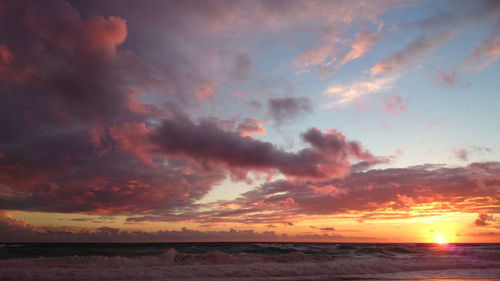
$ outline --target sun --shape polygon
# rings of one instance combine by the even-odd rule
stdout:
[[[435,240],[437,244],[442,245],[447,244],[444,238],[442,237],[436,237]]]

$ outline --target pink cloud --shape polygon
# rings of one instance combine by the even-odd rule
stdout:
[[[464,64],[465,69],[472,69],[476,71],[480,71],[486,68],[497,61],[500,57],[500,36],[497,31],[493,31],[490,36],[486,39],[465,59]]]
[[[363,27],[363,30],[357,34],[353,42],[349,44],[350,49],[343,57],[340,54],[342,50],[339,45],[341,40],[332,35],[314,47],[304,52],[294,59],[290,64],[296,68],[299,69],[297,73],[308,73],[314,70],[318,70],[321,76],[325,76],[337,72],[341,66],[366,54],[374,43],[380,38],[381,34],[377,33],[373,34],[369,29]]]
[[[297,207],[298,206],[294,199],[291,197],[284,199],[279,202],[280,207],[285,210],[293,209]]]
[[[100,53],[108,56],[112,56],[116,55],[116,47],[124,42],[127,35],[126,21],[122,18],[111,16],[107,18],[100,16],[94,16],[86,20],[82,20],[77,11],[66,2],[61,1],[53,4],[51,7],[43,7],[27,6],[27,21],[33,29],[37,30],[41,37],[56,43],[72,56],[82,53]],[[51,16],[50,9],[57,10],[57,12],[65,14],[57,17]],[[66,25],[65,29],[61,28],[60,24]]]
[[[415,200],[410,197],[409,197],[406,195],[396,194],[397,199],[406,207],[410,207],[414,205],[415,205]]]
[[[196,93],[196,98],[200,101],[206,100],[211,98],[214,93],[214,91],[211,85],[205,85],[203,88],[203,89]]]
[[[97,16],[91,18],[85,22],[85,27],[88,34],[91,46],[96,49],[103,49],[110,54],[115,55],[116,51],[116,47],[124,42],[127,35],[126,20],[118,17],[111,16],[107,18],[101,16]]]
[[[291,64],[295,67],[299,69],[299,73],[307,73],[316,68],[325,69],[333,66],[333,64],[337,59],[338,49],[333,46],[331,42],[330,44],[322,45],[318,46],[303,53],[293,60]]]
[[[147,105],[138,100],[138,97],[145,93],[142,91],[133,91],[129,92],[126,98],[127,102],[127,107],[130,112],[139,114],[148,115],[157,115],[159,114],[158,110],[154,107],[150,105]]]
[[[391,130],[392,128],[392,126],[387,123],[382,121],[380,124],[385,130]]]
[[[436,71],[436,76],[435,78],[436,84],[446,87],[456,87],[458,83],[457,72],[454,71],[449,73],[444,70],[440,69]]]
[[[312,190],[314,194],[319,195],[323,195],[327,194],[333,197],[334,197],[341,194],[345,194],[347,192],[333,185],[329,184],[330,185],[321,186],[309,185],[306,187]]]
[[[266,130],[263,126],[264,123],[252,118],[248,119],[246,119],[241,123],[238,125],[237,129],[240,133],[242,136],[255,135],[264,135],[266,134]]]
[[[234,91],[233,96],[239,99],[244,99],[245,97],[245,95],[241,92],[235,92]]]
[[[381,37],[381,33],[372,33],[368,28],[363,28],[361,32],[356,35],[355,41],[352,43],[350,52],[343,58],[339,65],[343,65],[350,61],[354,60],[363,56],[367,53],[373,44]]]
[[[455,151],[454,155],[459,159],[465,161],[468,159],[468,153],[467,149],[463,148],[465,149],[460,149]]]
[[[402,113],[406,113],[407,112],[407,108],[409,101],[409,99],[403,100],[404,99],[397,95],[394,96],[386,97],[385,100],[386,103],[383,111],[388,114],[396,115],[397,114]]]
[[[144,163],[149,165],[153,165],[152,154],[152,150],[149,144],[148,135],[152,133],[152,129],[146,127],[146,124],[142,123],[130,123],[126,122],[119,125],[114,125],[109,128],[109,132],[112,139],[118,144],[118,148],[123,151],[130,153],[134,155]]]
[[[460,74],[456,71],[447,72],[447,71],[440,69],[435,72],[437,73],[432,78],[432,82],[435,86],[445,88],[464,88],[470,86],[471,83],[467,81],[464,81]]]

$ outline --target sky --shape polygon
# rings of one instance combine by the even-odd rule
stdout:
[[[9,0],[0,2],[0,242],[128,242],[239,241],[388,242],[500,242],[500,1],[316,1],[312,0],[198,1],[35,1]]]

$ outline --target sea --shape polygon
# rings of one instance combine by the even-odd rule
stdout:
[[[500,280],[500,244],[378,244],[324,243],[260,243],[48,243],[0,244],[0,280],[199,280],[470,280]]]

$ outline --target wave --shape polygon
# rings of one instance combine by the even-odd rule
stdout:
[[[161,255],[133,257],[113,256],[81,256],[18,258],[0,260],[0,280],[177,280],[182,279],[207,280],[232,280],[231,278],[254,280],[329,280],[333,278],[365,278],[398,279],[404,278],[413,279],[417,276],[423,276],[435,274],[441,278],[492,278],[500,276],[500,257],[497,250],[485,249],[471,251],[447,251],[429,250],[435,254],[415,254],[415,247],[407,246],[389,247],[369,246],[339,249],[350,253],[346,255],[338,255],[339,246],[327,248],[317,245],[316,250],[328,252],[310,254],[299,251],[276,255],[243,253],[228,253],[217,251],[193,254],[181,253],[173,248],[166,250]],[[297,248],[292,245],[287,245],[286,248]],[[266,248],[276,248],[274,244]],[[315,249],[315,244],[308,248]],[[430,251],[425,249],[421,253]]]

